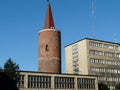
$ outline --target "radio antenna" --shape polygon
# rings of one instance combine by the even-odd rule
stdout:
[[[117,35],[118,34],[114,33],[114,42],[117,43]]]
[[[92,0],[91,6],[91,10],[92,22],[92,26],[93,38],[96,38],[95,29],[96,31],[95,19],[96,19],[95,14],[95,4],[94,0]]]

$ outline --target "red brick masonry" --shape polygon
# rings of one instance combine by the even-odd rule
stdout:
[[[57,73],[61,73],[61,35],[60,31],[53,29],[43,29],[45,30],[41,30],[39,33],[38,38],[38,71],[41,72]]]

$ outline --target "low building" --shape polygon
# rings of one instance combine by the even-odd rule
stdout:
[[[109,86],[110,89],[114,88],[114,86],[120,82],[120,49],[120,44],[118,43],[111,42],[100,40],[88,38],[85,38],[83,39],[68,45],[65,48],[66,66],[66,73],[74,74],[78,73],[76,74],[94,75],[98,76],[98,81],[99,83],[103,83]]]
[[[83,75],[67,74],[58,74],[44,73],[28,71],[24,71],[20,72],[20,80],[18,84],[18,85],[20,88],[20,90],[98,90],[98,85],[97,78],[94,76]]]

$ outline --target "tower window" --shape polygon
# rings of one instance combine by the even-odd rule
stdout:
[[[45,50],[45,51],[49,51],[49,49],[48,45],[46,45]]]

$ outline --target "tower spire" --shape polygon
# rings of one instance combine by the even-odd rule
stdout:
[[[52,14],[51,6],[49,0],[47,0],[48,2],[48,6],[46,16],[45,24],[44,25],[44,29],[50,29],[55,27],[54,24],[54,22]]]

